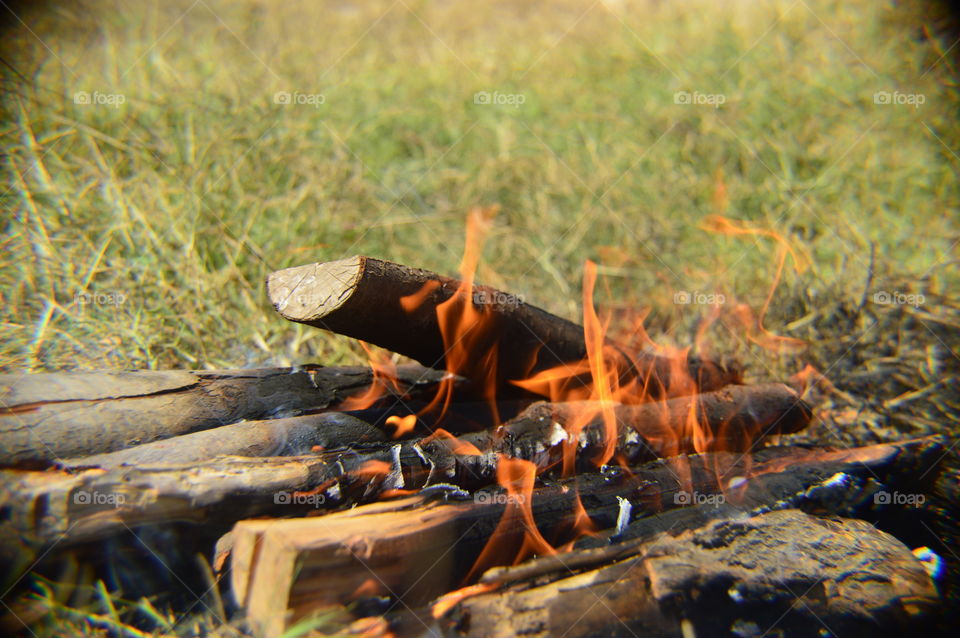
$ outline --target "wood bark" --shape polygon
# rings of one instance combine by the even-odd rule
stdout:
[[[369,368],[308,366],[300,368],[202,371],[70,372],[0,376],[0,465],[42,468],[62,459],[110,452],[183,434],[213,428],[243,420],[291,416],[311,410],[324,409],[369,386],[373,377]],[[439,374],[416,366],[398,368],[401,384],[409,388],[425,383],[435,389]]]
[[[239,522],[232,531],[231,582],[234,596],[262,635],[275,636],[295,622],[316,612],[376,597],[422,611],[435,597],[460,586],[512,501],[497,490],[478,493],[469,501],[456,503],[424,502],[422,497],[372,504],[312,519]],[[877,480],[898,484],[911,479],[919,467],[934,465],[943,448],[942,439],[923,439],[918,441],[828,452],[791,448],[762,450],[754,455],[722,453],[656,461],[628,472],[595,473],[535,489],[531,505],[536,526],[555,547],[572,539],[576,495],[595,526],[620,539],[629,538],[646,524],[656,523],[659,531],[683,524],[701,526],[716,517],[742,512],[844,502],[826,494],[838,484],[845,490],[878,490]],[[500,531],[501,554],[496,560],[511,562],[524,541],[524,525],[519,516]],[[718,495],[729,490],[731,479],[737,487],[728,497],[737,501],[721,507],[694,505],[681,495]],[[629,526],[612,532],[620,519],[623,528],[625,503],[630,503]],[[837,481],[836,474],[848,476],[849,480]],[[421,622],[431,622],[428,613]]]
[[[565,635],[574,638],[593,636],[712,637],[759,634],[773,630],[793,636],[819,636],[825,626],[835,635],[875,635],[878,627],[892,636],[904,631],[915,633],[930,619],[926,615],[941,604],[932,580],[904,543],[861,520],[818,518],[794,509],[771,512],[745,519],[716,521],[681,534],[665,533],[629,548],[628,556],[583,572],[584,550],[559,557],[565,565],[550,577],[526,578],[503,588],[462,600],[441,621],[451,635],[492,637]]]
[[[429,367],[451,370],[471,380],[485,380],[495,361],[497,387],[504,389],[510,380],[527,379],[531,374],[564,364],[584,361],[587,356],[583,327],[549,313],[510,294],[477,284],[471,291],[462,291],[462,282],[435,273],[369,257],[357,256],[333,262],[309,264],[273,272],[267,279],[267,291],[272,303],[284,318],[368,342],[409,357]],[[691,356],[684,374],[677,374],[684,366],[668,358],[648,353],[631,356],[615,345],[613,350],[620,354],[615,364],[625,378],[638,378],[645,383],[649,395],[684,394],[715,389],[739,381],[740,370]],[[437,308],[459,293],[461,310],[469,305],[485,319],[459,338],[469,343],[473,355],[464,361],[450,361]],[[417,297],[419,304],[405,309],[403,299]]]
[[[246,421],[183,435],[114,452],[66,460],[61,464],[65,467],[76,468],[91,467],[114,468],[124,465],[131,466],[162,463],[177,464],[201,463],[220,456],[265,457],[308,455],[317,448],[343,448],[354,445],[388,441],[383,431],[351,415],[337,412],[318,414],[258,421]]]
[[[0,510],[5,514],[0,523],[0,573],[13,573],[49,548],[66,549],[82,543],[108,538],[143,525],[164,525],[182,522],[227,529],[235,521],[246,517],[270,514],[278,516],[304,514],[317,509],[314,502],[294,502],[289,496],[298,490],[307,490],[321,483],[331,470],[327,461],[317,457],[289,457],[267,458],[220,457],[200,463],[143,465],[110,469],[89,469],[77,472],[0,470]]]

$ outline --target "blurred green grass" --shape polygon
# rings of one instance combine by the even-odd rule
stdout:
[[[773,277],[776,250],[771,241],[713,236],[699,225],[715,212],[778,232],[809,254],[815,267],[801,275],[786,273],[766,324],[780,334],[827,303],[856,307],[867,290],[895,280],[901,292],[948,293],[956,282],[957,184],[956,90],[946,46],[922,33],[928,17],[908,6],[863,1],[683,2],[259,2],[241,2],[88,2],[34,12],[7,32],[1,55],[17,71],[3,100],[5,160],[0,369],[27,370],[117,367],[221,367],[363,360],[359,349],[347,340],[282,321],[267,302],[262,283],[271,269],[363,253],[454,274],[461,254],[466,211],[473,205],[502,205],[479,277],[559,314],[578,320],[583,260],[595,259],[607,276],[602,300],[618,307],[652,307],[648,323],[655,340],[688,344],[706,307],[673,304],[677,292],[720,293],[759,308]],[[796,368],[720,329],[717,342],[769,370]],[[924,96],[920,106],[875,103],[877,91]],[[677,94],[721,96],[722,106],[678,103]],[[521,105],[475,103],[478,92],[510,96]],[[277,92],[290,94],[291,104],[276,103]],[[94,104],[77,104],[82,91]]]

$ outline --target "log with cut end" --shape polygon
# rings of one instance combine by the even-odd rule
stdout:
[[[206,371],[64,372],[40,374],[0,375],[0,465],[43,467],[62,459],[105,453],[245,420],[289,416],[312,410],[324,409],[370,386],[373,378],[370,368],[309,366],[294,368]],[[399,384],[409,389],[423,383],[435,388],[441,375],[422,367],[398,367]]]
[[[797,510],[782,510],[743,519],[716,521],[683,533],[663,533],[643,543],[630,546],[626,555],[584,571],[581,565],[591,559],[590,550],[565,554],[552,575],[521,576],[508,586],[462,600],[441,619],[449,634],[463,636],[567,636],[574,638],[601,635],[688,636],[760,635],[773,630],[790,635],[822,635],[825,626],[835,635],[875,635],[878,626],[889,632],[917,633],[930,624],[930,614],[942,605],[934,583],[906,545],[865,521],[850,519],[821,519]]]
[[[471,380],[485,379],[493,360],[497,370],[496,382],[504,388],[507,381],[525,379],[537,372],[587,359],[583,327],[527,303],[515,296],[484,286],[476,286],[470,291],[461,291],[461,282],[435,273],[369,257],[357,256],[333,262],[309,264],[273,272],[266,281],[269,298],[283,318],[365,341],[409,357],[431,368],[450,369]],[[715,389],[739,381],[739,369],[692,357],[684,364],[690,376],[676,374],[684,365],[655,354],[643,353],[633,358],[615,346],[620,358],[617,364],[624,376],[645,380],[649,395],[676,394]],[[485,316],[483,320],[459,338],[470,344],[472,356],[463,361],[450,361],[437,309],[460,291],[462,308],[468,304]],[[417,304],[403,303],[404,298],[417,300]],[[450,318],[443,319],[448,330]]]
[[[373,598],[418,610],[424,623],[433,622],[427,607],[434,598],[461,586],[511,501],[503,494],[494,490],[457,503],[423,502],[422,497],[376,503],[312,519],[276,521],[243,521],[234,526],[231,560],[232,593],[262,636],[277,636],[298,621],[316,613]],[[574,507],[577,491],[584,510],[597,528],[627,539],[644,522],[659,531],[703,525],[716,517],[727,517],[759,508],[816,506],[847,508],[851,492],[869,508],[869,490],[881,489],[879,482],[903,487],[921,474],[918,468],[932,468],[943,449],[943,440],[938,438],[836,451],[770,447],[752,455],[721,453],[655,461],[629,472],[593,473],[535,489],[530,506],[538,529],[555,547],[570,540],[576,516]],[[519,520],[502,531],[500,564],[510,564],[524,540],[524,524]],[[720,507],[681,496],[721,495],[726,489],[737,502]]]

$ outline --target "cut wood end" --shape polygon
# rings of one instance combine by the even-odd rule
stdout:
[[[352,292],[356,287],[363,272],[363,256],[355,256],[331,262],[309,264],[276,271],[270,274],[267,279],[267,293],[276,310],[286,319],[298,322],[308,322],[318,320],[342,306],[351,296]]]

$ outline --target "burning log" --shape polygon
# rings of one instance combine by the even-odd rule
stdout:
[[[604,464],[613,456],[631,463],[658,457],[666,457],[709,450],[746,451],[753,448],[767,436],[794,433],[806,427],[812,418],[812,410],[794,390],[782,384],[762,384],[750,386],[730,386],[717,391],[663,401],[633,405],[606,405],[596,402],[537,403],[503,426],[504,435],[499,450],[512,456],[536,461],[542,468],[562,461],[566,445],[576,443],[577,460],[582,469]]]
[[[67,372],[29,375],[0,375],[0,465],[42,468],[62,459],[110,452],[149,442],[250,419],[290,416],[306,411],[324,409],[371,385],[374,376],[367,367],[325,368],[317,365],[299,368],[205,371]],[[399,382],[409,389],[425,383],[435,389],[440,374],[416,366],[398,368]]]
[[[437,596],[464,584],[465,575],[501,563],[511,563],[534,536],[556,547],[575,539],[585,521],[615,538],[628,538],[646,523],[665,530],[670,520],[700,527],[715,517],[793,507],[828,507],[834,503],[848,512],[852,498],[836,498],[836,489],[855,493],[857,506],[870,508],[870,494],[888,483],[901,486],[920,473],[915,468],[934,465],[944,446],[939,438],[922,440],[839,451],[769,448],[752,455],[714,453],[656,461],[633,470],[586,474],[524,493],[479,492],[471,501],[456,503],[425,502],[425,496],[372,504],[312,519],[240,522],[234,527],[231,582],[234,597],[263,636],[277,636],[289,625],[318,611],[370,599],[386,599],[384,610],[399,603],[417,611],[423,623],[433,622],[425,607]],[[727,494],[737,502],[723,507],[685,507],[698,504],[690,497]],[[496,559],[486,545],[492,534],[503,555]],[[521,511],[529,507],[529,521]],[[504,512],[512,512],[503,524]]]
[[[791,635],[816,635],[826,626],[835,635],[861,635],[880,627],[893,631],[916,633],[930,619],[923,616],[941,603],[931,578],[908,548],[895,538],[860,520],[815,518],[798,510],[781,510],[739,520],[720,520],[678,535],[663,533],[622,553],[614,563],[580,572],[584,551],[564,555],[552,577],[540,574],[535,580],[524,574],[508,587],[464,599],[442,619],[449,634],[463,636],[586,636],[627,634],[650,636],[697,636],[760,635],[773,629]],[[511,576],[509,568],[501,576]]]
[[[752,386],[731,386],[715,392],[638,405],[603,405],[597,402],[536,403],[495,432],[470,433],[459,437],[433,436],[417,441],[403,442],[396,456],[406,489],[417,488],[436,483],[449,483],[471,491],[493,483],[500,457],[508,457],[532,461],[542,472],[558,466],[569,476],[575,470],[590,471],[612,459],[631,465],[656,458],[714,450],[746,452],[756,447],[765,437],[799,431],[809,423],[813,412],[795,391],[782,384],[763,384]],[[391,462],[392,456],[374,448],[350,453],[342,461],[349,468],[373,461]],[[608,411],[616,432],[609,436],[606,421]]]
[[[466,289],[461,281],[387,261],[361,256],[331,262],[310,264],[273,272],[267,279],[267,291],[272,303],[284,318],[368,342],[409,357],[429,367],[449,370],[475,381],[485,378],[492,365],[496,366],[496,387],[505,388],[508,381],[526,379],[532,374],[588,359],[583,327],[526,303],[516,296],[479,284]],[[671,394],[711,390],[739,381],[739,370],[694,357],[683,363],[647,352],[632,357],[623,349],[612,345],[611,351],[617,353],[617,369],[626,377],[641,379],[649,396],[662,396],[669,387]],[[437,310],[459,296],[459,312],[480,312],[484,320],[476,322],[465,335],[475,356],[465,361],[450,362],[444,332],[450,319]],[[689,374],[689,379],[677,380],[680,372]]]

